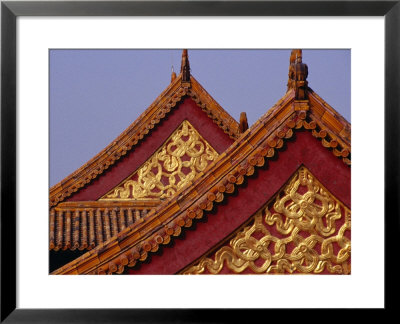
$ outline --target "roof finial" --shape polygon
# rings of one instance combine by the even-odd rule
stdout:
[[[176,73],[174,72],[174,68],[172,64],[171,68],[172,72],[171,70],[171,82],[173,82],[176,78]]]
[[[307,65],[302,62],[302,49],[293,49],[291,53],[290,60],[289,73],[289,77],[287,86],[287,90],[295,89],[295,100],[307,100],[307,94],[308,82],[306,81],[308,74],[308,69]]]
[[[244,133],[248,128],[248,124],[246,112],[241,112],[240,116],[240,120],[239,127],[240,133]]]
[[[187,49],[184,49],[182,52],[181,69],[182,81],[186,82],[190,82],[190,66],[189,62],[188,53]]]

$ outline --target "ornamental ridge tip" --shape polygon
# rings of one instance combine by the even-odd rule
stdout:
[[[188,51],[187,49],[183,49],[182,54],[181,67],[181,71],[182,81],[185,82],[190,82],[190,67],[188,55]]]
[[[241,112],[240,116],[240,120],[239,127],[240,133],[244,133],[248,128],[248,122],[246,112]]]
[[[171,67],[171,84],[176,78],[176,73],[175,73],[173,65]]]
[[[295,100],[307,100],[307,94],[308,84],[307,80],[308,72],[308,66],[302,62],[302,49],[293,49],[290,56],[289,74],[288,75],[289,77],[287,87],[287,92],[291,89],[295,89]]]

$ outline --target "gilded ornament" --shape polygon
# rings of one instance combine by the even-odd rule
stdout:
[[[199,173],[204,171],[208,165],[218,157],[218,154],[212,147],[197,131],[186,119],[160,148],[136,171],[126,180],[101,198],[100,200],[130,200],[165,199],[170,197],[193,180]]]
[[[226,267],[233,273],[247,272],[261,274],[288,273],[323,273],[346,274],[350,273],[350,255],[351,247],[350,235],[351,226],[351,211],[325,189],[305,167],[301,167],[278,194],[273,199],[257,212],[245,226],[235,234],[229,243],[210,254],[204,256],[195,264],[184,270],[182,274],[199,274],[203,273],[218,274]]]

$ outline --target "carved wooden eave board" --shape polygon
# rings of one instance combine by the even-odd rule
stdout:
[[[49,199],[50,208],[55,206],[88,185],[132,150],[146,138],[157,125],[166,118],[169,114],[183,99],[187,97],[191,98],[202,111],[225,133],[233,140],[237,139],[240,134],[238,122],[229,115],[205,90],[196,80],[193,76],[190,76],[190,81],[182,81],[182,76],[180,73],[166,89],[134,122],[103,150],[77,170],[54,186],[50,188]]]
[[[194,179],[192,183],[179,191],[171,198],[150,211],[140,222],[129,225],[116,235],[75,260],[56,270],[52,274],[86,274],[123,273],[126,269],[146,260],[150,254],[156,252],[163,245],[167,245],[175,237],[180,236],[184,227],[189,227],[222,202],[232,193],[268,163],[277,158],[277,166],[280,162],[280,152],[298,133],[300,138],[302,133],[306,132],[319,140],[324,152],[330,151],[335,161],[343,163],[343,167],[349,168],[351,163],[350,124],[309,88],[307,100],[298,100],[295,89],[289,89],[285,96],[245,132],[238,137],[237,141],[224,152],[208,167],[207,171]],[[346,201],[341,201],[350,209],[350,191]],[[292,145],[297,146],[295,141]]]

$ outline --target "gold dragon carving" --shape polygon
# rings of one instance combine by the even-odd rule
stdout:
[[[125,181],[102,197],[100,200],[127,200],[162,199],[170,197],[193,180],[197,174],[205,170],[207,166],[219,156],[217,152],[210,145],[186,119],[174,132],[160,148],[133,174]]]
[[[351,245],[350,237],[351,223],[351,211],[326,190],[305,167],[301,167],[277,196],[254,215],[251,221],[232,238],[229,243],[208,256],[204,256],[192,266],[181,272],[185,274],[197,274],[204,273],[219,274],[225,265],[234,273],[241,273],[246,270],[246,273],[268,274],[281,273],[320,273],[349,274]]]

